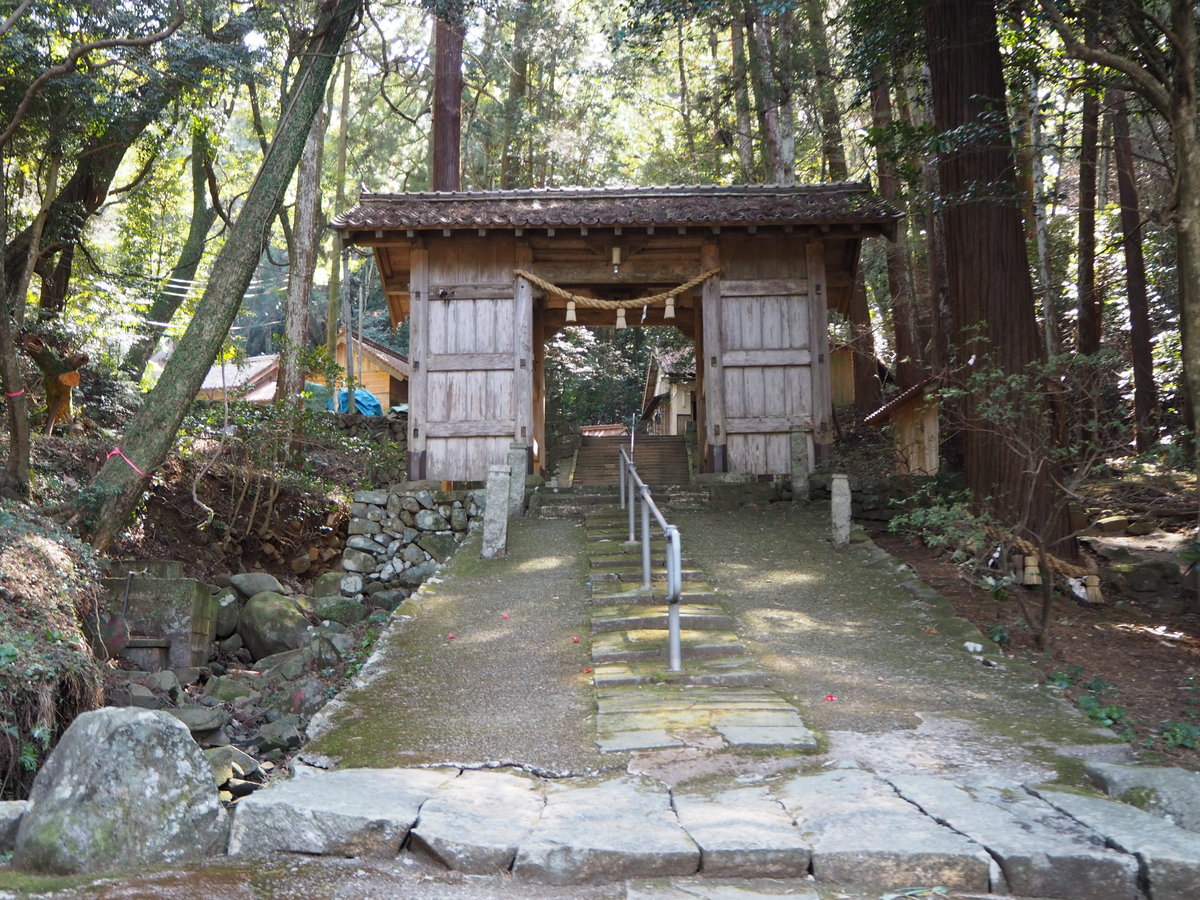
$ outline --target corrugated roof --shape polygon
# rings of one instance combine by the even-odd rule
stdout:
[[[278,354],[260,355],[213,366],[206,375],[200,390],[229,390],[250,384],[256,384],[278,362]]]
[[[890,226],[902,216],[873,194],[865,182],[815,185],[692,186],[532,189],[511,191],[362,194],[358,206],[336,217],[331,225],[341,231],[398,229],[583,227],[648,226],[727,226],[833,224]]]

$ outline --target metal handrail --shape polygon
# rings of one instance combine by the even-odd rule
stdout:
[[[680,607],[682,591],[682,564],[681,537],[677,527],[667,522],[652,498],[650,488],[642,481],[631,458],[624,447],[620,447],[619,477],[621,508],[628,510],[629,533],[628,544],[638,542],[635,524],[635,493],[641,500],[642,591],[650,591],[651,582],[650,516],[653,515],[662,531],[666,542],[667,601],[669,650],[668,671],[681,672]]]

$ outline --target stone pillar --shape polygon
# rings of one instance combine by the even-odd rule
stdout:
[[[486,508],[484,514],[481,555],[485,560],[505,555],[507,547],[507,531],[511,474],[509,465],[491,465],[489,471],[486,486]]]
[[[833,474],[831,480],[831,498],[832,542],[835,547],[845,547],[849,541],[851,517],[851,494],[848,481],[848,477],[844,474]]]
[[[790,432],[790,467],[792,487],[792,501],[808,503],[810,497],[809,476],[811,469],[808,433],[805,428],[793,428]]]
[[[526,476],[528,464],[528,446],[522,442],[511,442],[507,459],[510,474],[509,487],[509,494],[507,506],[509,517],[521,517],[524,513]]]

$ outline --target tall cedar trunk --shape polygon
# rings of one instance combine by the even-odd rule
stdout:
[[[191,167],[193,199],[193,211],[188,233],[177,260],[164,287],[158,291],[143,321],[138,326],[138,335],[121,364],[121,369],[136,381],[141,379],[149,362],[156,350],[163,333],[188,292],[202,258],[208,234],[217,217],[217,209],[208,203],[207,188],[207,176],[211,150],[206,129],[197,123],[193,130]]]
[[[459,191],[460,185],[461,102],[463,89],[462,57],[463,35],[461,28],[438,18],[435,27],[435,41],[433,127],[431,150],[431,186],[434,191]]]
[[[836,88],[821,0],[807,0],[806,11],[811,60],[815,76],[821,132],[822,151],[827,165],[829,180],[839,182],[848,180],[848,167],[841,132],[841,117],[837,101]]]
[[[1004,82],[993,7],[989,0],[926,0],[925,13],[935,125],[940,131],[977,129],[976,140],[941,153],[939,169],[949,297],[956,333],[957,371],[965,384],[967,371],[980,371],[982,365],[1018,377],[1041,359],[1021,213],[1019,209],[1011,147],[1007,137]],[[1047,410],[1033,397],[1014,390],[993,399],[1017,409],[1017,419],[989,422],[981,412],[983,398],[967,394],[962,403],[964,467],[967,484],[979,504],[987,504],[1001,522],[1062,554],[1071,554],[1069,548],[1054,546],[1067,533],[1064,503],[1049,476]],[[992,186],[992,196],[979,196],[978,185]]]
[[[1036,253],[1038,268],[1038,284],[1043,314],[1043,334],[1046,356],[1050,358],[1057,354],[1060,344],[1054,289],[1051,280],[1049,252],[1048,218],[1045,200],[1045,174],[1042,156],[1042,116],[1038,106],[1037,82],[1035,77],[1030,89],[1030,106],[1029,110],[1031,143],[1030,150],[1032,185],[1032,196]]]
[[[337,215],[346,210],[345,180],[348,138],[348,125],[350,110],[350,87],[353,54],[346,54],[342,61],[342,80],[336,163],[335,208]],[[333,251],[331,255],[326,317],[326,336],[325,345],[331,355],[335,355],[338,329],[340,288],[342,276],[341,271],[342,242],[340,232],[334,232]]]
[[[746,0],[744,7],[750,76],[760,123],[763,165],[768,181],[778,184],[794,183],[794,160],[787,158],[783,118],[785,113],[781,103],[781,88],[773,66],[773,49],[770,30],[767,26],[766,17],[756,0]]]
[[[897,228],[897,239],[887,244],[886,257],[889,292],[892,315],[896,361],[896,382],[902,388],[908,388],[922,380],[926,376],[917,324],[917,318],[909,268],[906,234],[902,226]],[[899,211],[904,211],[904,201],[900,194],[890,136],[877,150],[877,173],[880,197]],[[892,119],[890,96],[884,71],[880,68],[875,72],[875,80],[871,90],[872,124],[880,135],[888,135]]]
[[[22,498],[29,494],[31,466],[31,438],[28,413],[28,397],[18,362],[13,308],[18,300],[7,289],[6,279],[0,277],[0,385],[3,391],[7,425],[9,433],[9,446],[4,475],[0,481],[0,496],[10,493]],[[0,242],[7,235],[7,168],[0,163]]]
[[[289,271],[288,290],[284,312],[284,338],[275,400],[299,412],[303,409],[304,372],[300,361],[307,346],[313,277],[323,224],[320,220],[320,179],[325,127],[324,106],[317,109],[301,158],[297,179],[294,229],[294,250]]]
[[[1123,91],[1115,90],[1110,93],[1110,102],[1114,141],[1114,151],[1121,211],[1122,240],[1126,265],[1126,290],[1130,327],[1129,335],[1134,377],[1134,413],[1136,446],[1141,453],[1147,451],[1157,444],[1157,389],[1154,379],[1151,331],[1145,265],[1142,242],[1140,207],[1125,95]]]
[[[503,129],[501,154],[500,188],[506,190],[516,188],[521,181],[522,141],[518,138],[525,116],[529,85],[529,51],[531,18],[533,14],[532,3],[526,0],[515,13],[514,20],[513,53],[508,86],[503,109]]]
[[[1077,300],[1079,306],[1076,346],[1078,353],[1091,356],[1099,351],[1102,337],[1101,295],[1096,282],[1096,245],[1095,228],[1097,181],[1099,98],[1094,92],[1089,91],[1084,95],[1081,112],[1081,123],[1079,177]]]
[[[695,131],[692,119],[692,106],[686,66],[687,53],[685,47],[683,25],[681,20],[676,27],[676,55],[677,73],[680,96],[680,111],[684,132],[689,164],[695,169],[697,163],[696,152]]]
[[[753,153],[753,134],[751,120],[751,106],[747,85],[749,81],[743,21],[736,14],[730,23],[737,130],[736,145],[742,183],[751,183],[755,178],[755,169]]]
[[[96,509],[95,518],[84,527],[98,551],[103,552],[134,510],[150,475],[170,454],[180,424],[227,335],[269,237],[270,224],[280,208],[318,109],[324,101],[325,87],[348,29],[360,13],[363,0],[332,0],[322,6],[289,93],[285,99],[275,137],[216,261],[194,317],[158,382],[128,426],[119,447],[125,456],[111,455],[77,503],[81,511]]]

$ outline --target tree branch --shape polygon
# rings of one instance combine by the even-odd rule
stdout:
[[[1171,99],[1169,90],[1163,83],[1152,76],[1142,67],[1133,61],[1110,51],[1088,45],[1081,41],[1065,20],[1055,0],[1038,0],[1055,30],[1063,40],[1069,55],[1077,59],[1106,67],[1126,75],[1131,81],[1134,88],[1164,117],[1170,118]]]
[[[7,20],[0,26],[0,35],[5,34],[23,14],[31,4],[33,0],[24,0]]]
[[[0,135],[0,148],[5,147],[23,121],[36,96],[49,81],[73,71],[82,57],[91,52],[120,47],[146,47],[164,40],[173,34],[185,21],[186,11],[184,0],[176,0],[176,16],[163,30],[141,38],[113,38],[78,45],[72,49],[63,62],[44,71],[29,87],[17,108],[9,125]]]

